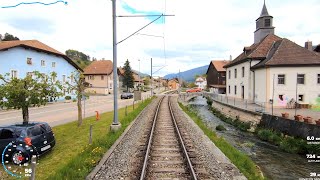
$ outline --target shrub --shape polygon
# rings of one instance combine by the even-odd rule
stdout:
[[[65,100],[71,100],[71,96],[65,96]]]
[[[216,125],[216,130],[221,131],[225,131],[227,129],[222,125],[218,125],[217,127]]]
[[[211,107],[213,102],[210,98],[207,98],[207,104]]]

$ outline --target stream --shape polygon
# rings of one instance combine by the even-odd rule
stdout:
[[[202,97],[198,97],[193,101],[189,103],[202,119],[205,124],[212,130],[217,132],[218,135],[223,137],[231,144],[236,148],[250,157],[260,168],[264,175],[268,179],[286,179],[311,178],[310,173],[314,172],[320,174],[320,163],[308,163],[306,156],[296,154],[292,154],[281,151],[278,147],[271,144],[263,141],[259,139],[253,134],[248,132],[244,132],[237,129],[233,126],[224,122],[218,118],[214,116],[212,112],[208,110],[206,99]],[[217,125],[222,125],[228,130],[224,131],[218,131],[215,129]]]

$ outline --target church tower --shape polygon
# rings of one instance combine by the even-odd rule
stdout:
[[[255,44],[260,42],[263,38],[269,34],[274,34],[274,28],[276,27],[273,27],[273,17],[269,15],[264,0],[264,3],[260,16],[256,21],[256,29],[254,33],[254,42]]]

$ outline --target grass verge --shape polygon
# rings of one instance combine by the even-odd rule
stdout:
[[[227,142],[224,138],[220,137],[217,136],[215,132],[211,130],[205,125],[201,119],[195,112],[191,111],[188,107],[183,105],[179,103],[180,107],[182,108],[184,112],[188,114],[193,121],[197,124],[216,146],[228,157],[231,161],[248,179],[253,180],[257,180],[264,179],[259,170],[252,160],[246,155],[242,153],[235,148]]]
[[[85,118],[81,127],[77,127],[77,121],[58,126],[52,128],[55,134],[56,144],[53,150],[40,158],[39,164],[36,169],[36,179],[46,180],[44,179],[57,180],[67,179],[72,180],[84,179],[99,162],[105,153],[114,143],[128,126],[138,115],[153,99],[148,99],[142,103],[136,104],[134,111],[132,106],[128,106],[127,111],[129,115],[125,116],[125,108],[121,108],[118,112],[121,129],[116,132],[109,131],[113,118],[113,111],[101,114],[99,122],[95,120],[95,116]],[[92,137],[93,137],[91,146],[88,144],[89,140],[89,131],[90,125],[93,125]],[[0,174],[7,175],[7,173],[0,171]],[[11,178],[7,176],[5,179]]]

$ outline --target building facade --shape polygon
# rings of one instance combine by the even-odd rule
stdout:
[[[208,69],[206,73],[207,77],[207,87],[209,88],[210,92],[221,94],[226,94],[226,70],[222,67],[228,63],[229,62],[224,60],[222,61],[215,60],[210,62]]]
[[[250,100],[258,104],[262,104],[278,106],[286,106],[291,102],[296,102],[300,104],[314,104],[316,100],[320,95],[320,57],[310,46],[310,42],[306,42],[306,47],[302,47],[291,41],[285,38],[281,38],[275,35],[274,36],[273,17],[269,15],[264,3],[260,17],[257,20],[254,43],[248,47],[244,47],[243,52],[231,62],[225,65],[227,76],[227,96]]]
[[[88,88],[85,91],[89,93],[97,94],[101,94],[105,95],[114,93],[113,92],[113,65],[112,61],[108,60],[100,60],[98,61],[94,61],[88,66],[84,69],[85,81],[90,84]],[[118,77],[118,81],[119,83],[119,79]],[[118,86],[119,88],[119,84],[118,82]]]
[[[72,84],[70,77],[78,70],[83,70],[76,65],[73,61],[64,54],[54,49],[39,41],[35,40],[26,40],[22,41],[18,40],[16,41],[4,41],[0,42],[0,60],[2,65],[0,67],[0,73],[3,75],[9,73],[11,77],[23,78],[35,71],[42,73],[47,74],[54,72],[57,74],[56,80],[58,80],[64,84],[68,81]],[[65,96],[69,95],[75,98],[75,92],[70,92],[64,91]],[[65,97],[61,97],[57,100],[63,100]]]
[[[197,79],[196,77],[195,84],[196,86],[201,89],[206,89],[207,85],[207,81],[205,77],[198,77]]]

